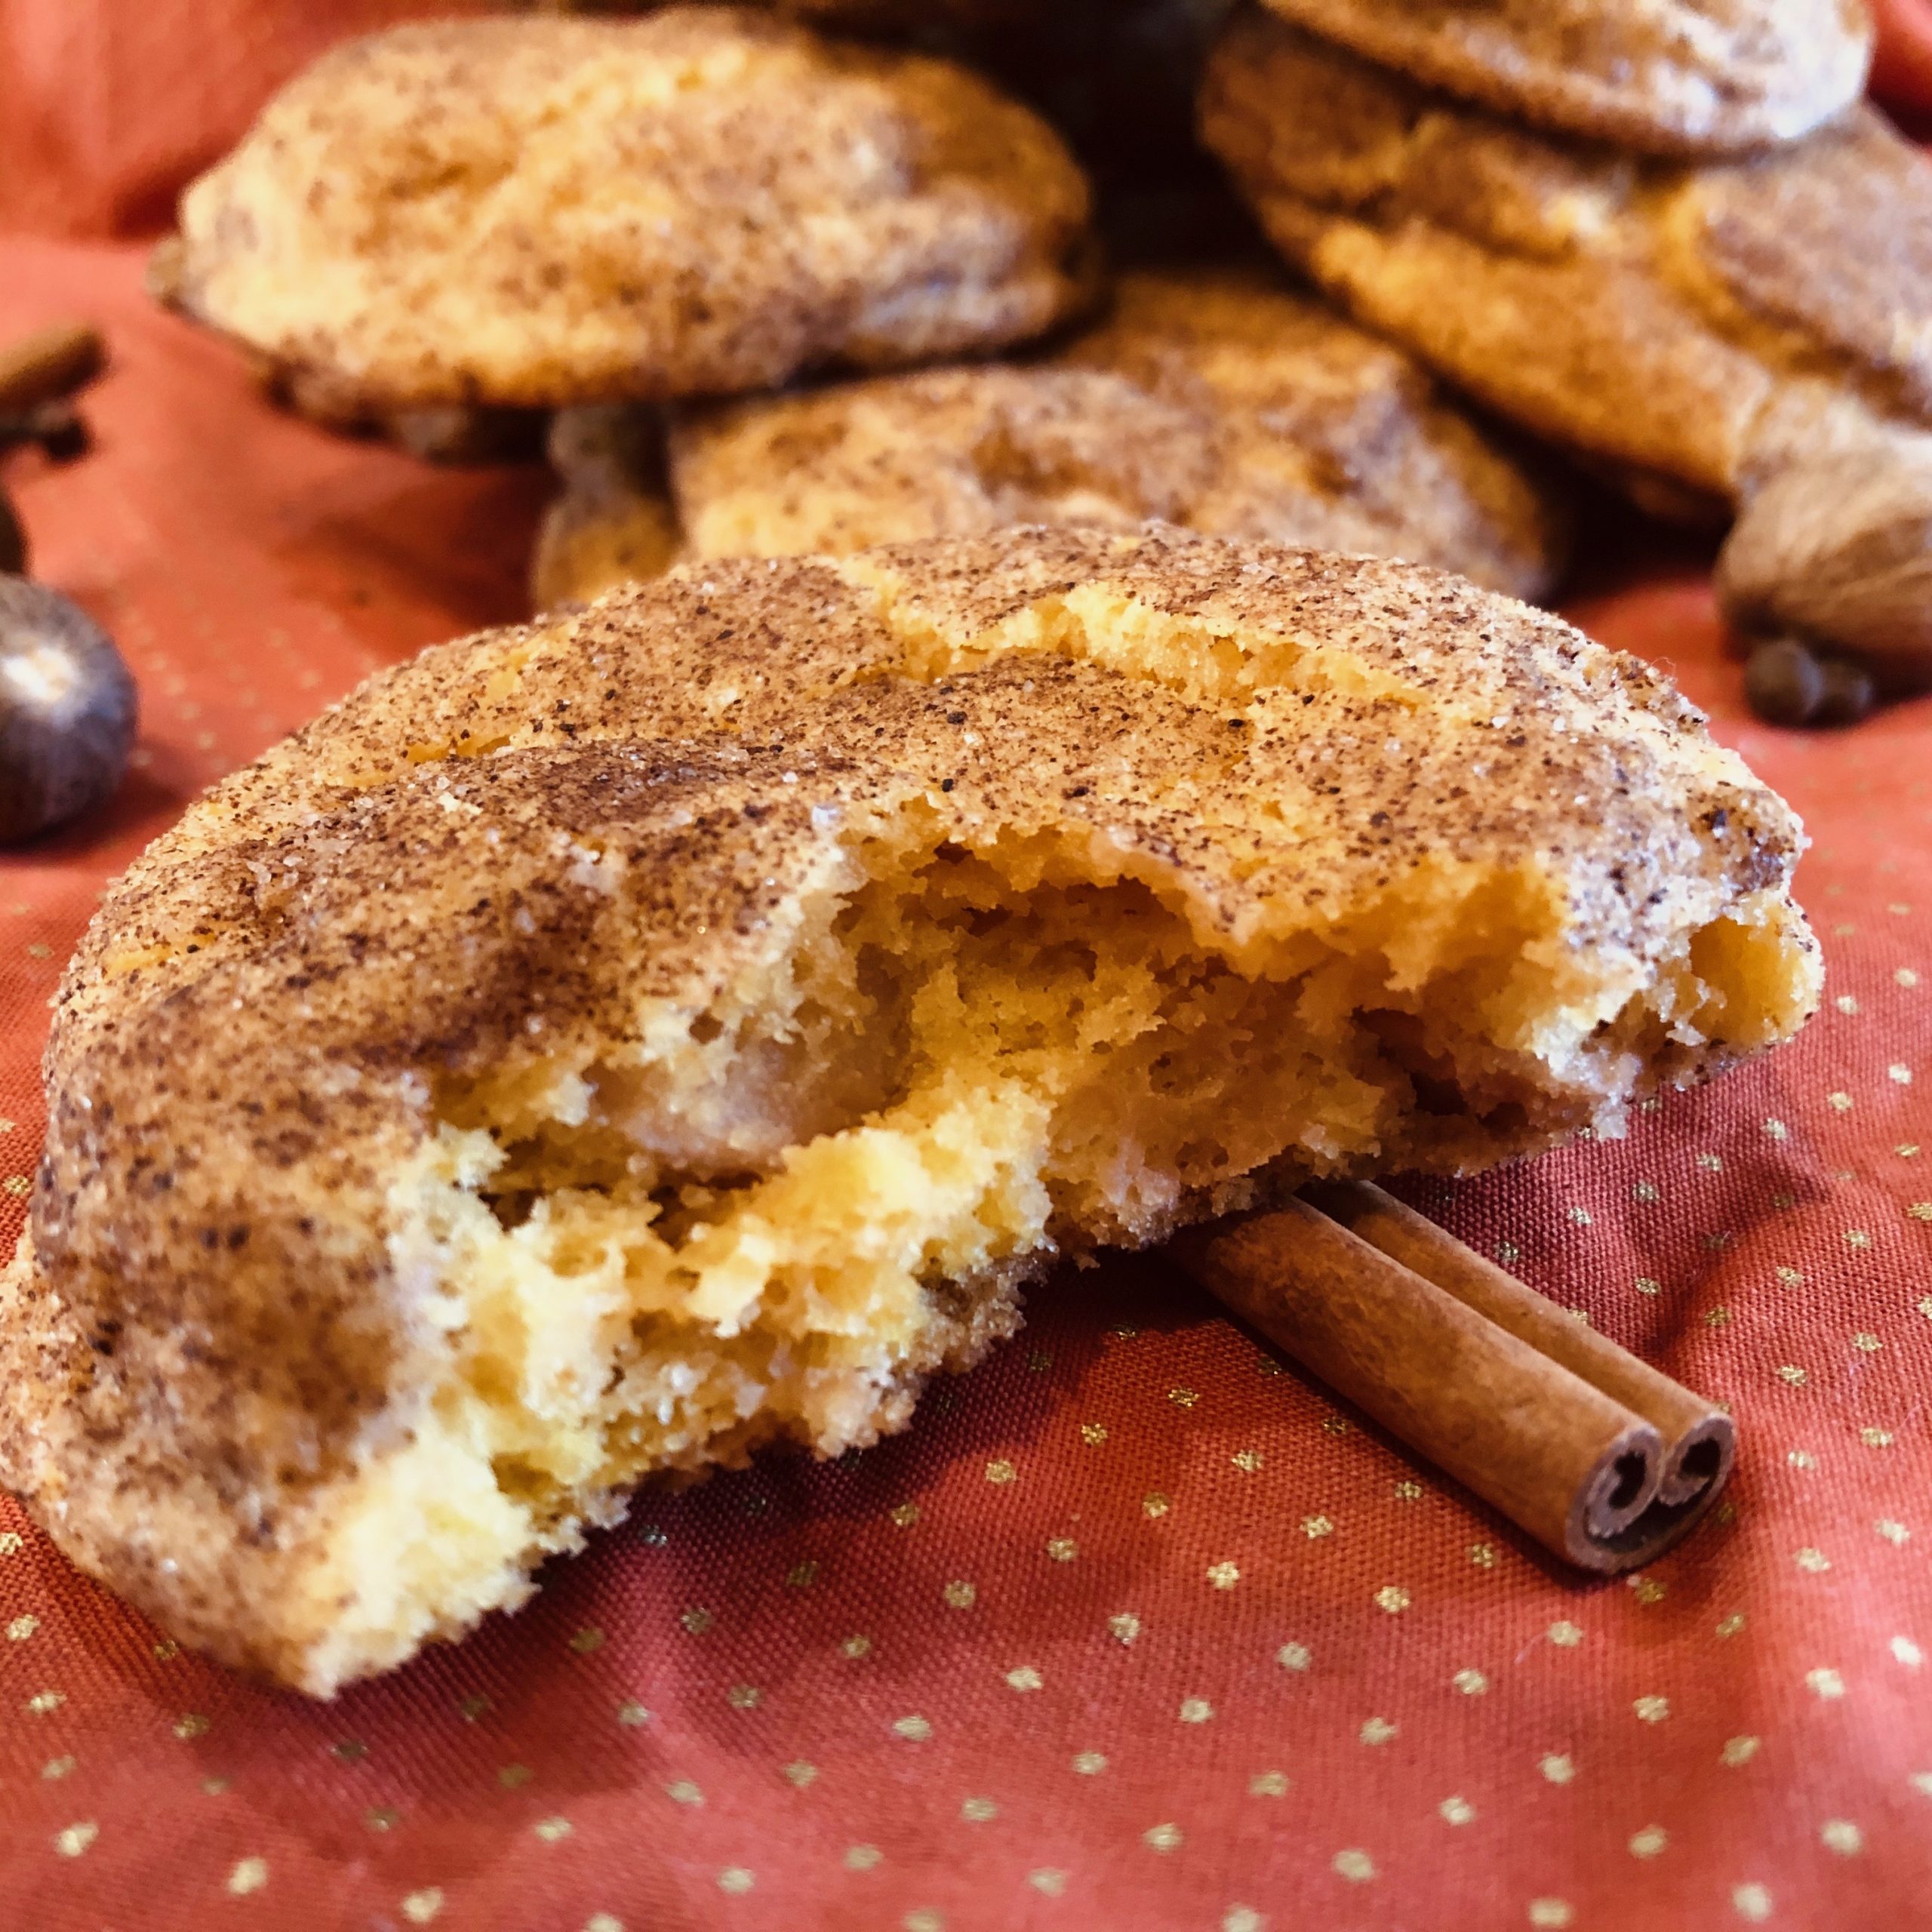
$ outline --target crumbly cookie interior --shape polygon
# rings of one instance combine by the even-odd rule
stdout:
[[[1015,1289],[1060,1255],[1158,1240],[1179,1221],[1241,1205],[1303,1177],[1387,1160],[1454,1169],[1614,1116],[1640,1075],[1716,1034],[1737,1043],[1786,1031],[1809,997],[1780,894],[1768,893],[1697,928],[1644,984],[1626,986],[1560,943],[1560,896],[1534,873],[1479,881],[1425,870],[1349,936],[1277,935],[1243,960],[1203,941],[1181,908],[1055,837],[967,851],[914,814],[852,841],[823,891],[797,906],[790,946],[703,1011],[646,1005],[629,1038],[442,1087],[431,1149],[391,1189],[395,1266],[434,1274],[451,1334],[450,1372],[408,1447],[368,1466],[315,1583],[352,1602],[309,1666],[323,1682],[376,1669],[524,1594],[534,1557],[620,1513],[622,1494],[645,1473],[734,1463],[775,1435],[835,1455],[903,1424],[927,1372],[968,1364],[1015,1324]]]

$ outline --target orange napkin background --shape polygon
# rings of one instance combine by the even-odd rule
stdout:
[[[1571,610],[1596,635],[1666,663],[1814,829],[1800,882],[1829,962],[1826,1009],[1797,1045],[1708,1091],[1640,1113],[1629,1135],[1470,1184],[1409,1190],[1429,1212],[1625,1343],[1735,1407],[1743,1454],[1722,1518],[1637,1579],[1584,1585],[1258,1346],[1155,1260],[1117,1263],[1040,1290],[1026,1333],[974,1376],[931,1391],[910,1435],[829,1466],[782,1454],[678,1497],[649,1494],[517,1615],[325,1706],[239,1681],[190,1657],[67,1566],[9,1500],[0,1505],[0,1925],[27,1932],[438,1927],[561,1932],[822,1927],[955,1932],[1353,1928],[1913,1927],[1932,1918],[1932,703],[1902,706],[1847,734],[1799,737],[1751,722],[1710,606],[1705,559],[1595,534],[1605,555]],[[542,478],[528,470],[438,471],[278,416],[252,392],[230,353],[145,302],[135,247],[71,237],[138,231],[273,83],[325,40],[400,8],[0,0],[0,335],[76,312],[104,323],[114,365],[87,403],[100,448],[74,466],[9,464],[38,572],[115,631],[142,685],[137,768],[103,815],[0,863],[0,1245],[19,1224],[42,1124],[37,1071],[48,995],[101,885],[194,794],[377,667],[461,629],[514,618]]]

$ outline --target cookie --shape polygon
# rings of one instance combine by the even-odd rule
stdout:
[[[841,30],[907,32],[1003,23],[1026,8],[1029,0],[758,0],[778,14]],[[635,14],[653,11],[657,0],[512,0],[511,10],[550,14]]]
[[[1788,888],[1801,836],[1791,814],[1656,673],[1531,609],[1417,567],[1161,534],[1031,531],[826,558],[705,563],[560,620],[462,639],[389,672],[195,803],[108,894],[61,986],[47,1061],[49,1137],[20,1253],[0,1283],[0,1475],[66,1552],[189,1643],[320,1696],[525,1598],[534,1564],[620,1515],[638,1480],[730,1463],[780,1437],[832,1456],[905,1425],[926,1374],[968,1364],[1016,1324],[1018,1287],[1061,1257],[1134,1245],[1320,1174],[1473,1170],[1617,1121],[1636,1094],[1704,1078],[1789,1035],[1816,1001],[1817,953]]]
[[[1697,165],[1642,161],[1596,145],[1542,136],[1429,91],[1251,8],[1233,21],[1211,62],[1201,103],[1202,128],[1279,248],[1367,325],[1391,337],[1496,410],[1623,473],[1733,504],[1806,441],[1841,441],[1932,421],[1932,169],[1874,112],[1860,108],[1807,141],[1741,161]]]
[[[1862,94],[1873,50],[1872,19],[1860,0],[1265,0],[1274,13],[1366,58],[1537,126],[1663,155],[1735,152],[1801,137],[1838,114]]]
[[[352,418],[457,403],[519,407],[731,392],[774,385],[817,366],[895,367],[1004,345],[1038,334],[1076,309],[1091,292],[1087,184],[1064,146],[1041,119],[955,64],[841,42],[747,9],[677,7],[635,20],[482,18],[408,26],[331,51],[275,97],[238,149],[185,193],[171,277],[177,301],[264,359],[312,412]]]
[[[1423,368],[1386,341],[1352,327],[1328,305],[1289,291],[1263,275],[1195,271],[1127,275],[1109,318],[1068,346],[1056,360],[1069,368],[1106,372],[1195,418],[1210,457],[1206,483],[1173,520],[1206,534],[1402,558],[1463,574],[1487,587],[1531,599],[1549,592],[1565,561],[1569,533],[1567,501],[1547,473],[1532,471],[1438,389]]]
[[[1561,561],[1567,527],[1560,499],[1442,397],[1414,362],[1320,305],[1256,274],[1137,272],[1123,278],[1110,318],[1040,362],[927,370],[682,411],[670,432],[670,482],[687,554],[698,557],[833,552],[1033,521],[1132,528],[1155,518],[1209,534],[1410,558],[1457,570],[1509,593],[1533,598],[1547,591]],[[568,486],[549,526],[617,532],[662,512],[657,491],[614,494],[595,475]],[[613,580],[595,554],[573,582],[561,580],[548,539],[540,557],[537,605],[598,594]]]
[[[1192,136],[1192,103],[1205,51],[1232,0],[1056,0],[1044,8],[1032,0],[776,0],[773,11],[829,30],[888,35],[965,63],[1038,111],[1066,137],[1094,183],[1108,258],[1136,262],[1210,259],[1253,243],[1252,231]],[[651,11],[651,0],[541,0],[539,11],[636,14]]]

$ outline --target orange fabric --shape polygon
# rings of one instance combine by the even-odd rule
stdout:
[[[781,1454],[681,1496],[641,1498],[629,1524],[550,1570],[530,1607],[326,1708],[241,1681],[186,1655],[64,1563],[11,1502],[0,1501],[0,1924],[11,1932],[202,1932],[202,1928],[902,1928],[914,1932],[1554,1927],[1912,1927],[1932,1910],[1932,1514],[1931,701],[1834,737],[1779,734],[1745,718],[1697,559],[1619,557],[1574,613],[1599,635],[1664,662],[1810,822],[1820,844],[1801,875],[1830,964],[1827,1009],[1796,1046],[1712,1089],[1640,1115],[1629,1137],[1416,1199],[1461,1234],[1738,1414],[1743,1453],[1724,1518],[1631,1583],[1583,1585],[1257,1346],[1156,1261],[1116,1263],[1041,1290],[1026,1333],[974,1376],[931,1391],[909,1435],[830,1467]],[[0,335],[75,312],[105,323],[114,368],[87,403],[100,447],[73,467],[11,466],[40,575],[82,600],[121,639],[143,690],[139,768],[103,817],[0,863],[0,1251],[18,1227],[42,1123],[36,1071],[48,996],[100,885],[193,794],[369,672],[438,637],[515,616],[541,481],[527,470],[438,471],[278,416],[251,392],[232,355],[145,303],[133,249],[0,242]],[[99,182],[159,181],[209,131],[184,117],[167,140],[129,137]],[[25,21],[88,12],[71,1],[0,14],[16,48]]]
[[[144,4],[144,0],[0,0],[0,229],[75,236],[147,234],[168,227],[179,187],[233,144],[269,94],[334,41],[408,17],[489,11],[479,0],[444,0],[441,5],[389,0],[192,0],[192,4]]]

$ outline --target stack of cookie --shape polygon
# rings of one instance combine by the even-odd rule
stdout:
[[[1932,178],[1922,158],[1859,100],[1869,53],[1869,24],[1857,0],[1666,0],[1639,8],[1608,0],[1267,0],[1232,17],[1208,63],[1200,125],[1281,251],[1350,311],[1493,408],[1567,448],[1651,509],[1684,519],[1737,519],[1719,569],[1727,607],[1745,630],[1783,639],[1750,681],[1760,706],[1792,722],[1854,715],[1880,688],[1932,682]]]
[[[478,425],[523,424],[554,411],[550,446],[568,481],[537,559],[539,603],[578,601],[683,558],[829,550],[1032,521],[1133,526],[1158,518],[1210,532],[1411,557],[1524,596],[1545,592],[1561,558],[1566,519],[1548,484],[1447,400],[1418,362],[1269,278],[1185,267],[1111,286],[1103,271],[1093,180],[1055,126],[965,63],[878,41],[840,38],[764,10],[706,5],[599,19],[534,14],[411,26],[335,51],[282,92],[237,150],[189,190],[163,261],[169,299],[245,346],[281,393],[321,420],[389,426],[421,449],[474,450]],[[1140,11],[1184,22],[1203,49],[1222,0],[1143,0]],[[846,19],[846,5],[780,10]]]
[[[1766,645],[1747,682],[1761,711],[1785,722],[1842,721],[1932,674],[1932,180],[1921,158],[1860,101],[1871,33],[1857,0],[1067,0],[1048,17],[1008,0],[775,0],[766,8],[540,0],[534,13],[407,28],[337,50],[284,91],[237,151],[189,191],[162,278],[172,300],[242,344],[297,407],[325,422],[379,426],[426,454],[495,455],[548,434],[564,486],[537,546],[535,603],[578,602],[685,559],[832,551],[1026,522],[1131,526],[1158,518],[1212,534],[1409,557],[1528,598],[1548,593],[1564,554],[1567,518],[1552,480],[1456,401],[1458,393],[1546,440],[1656,514],[1732,531],[1719,573],[1730,614]],[[1238,257],[1180,115],[1199,74],[1198,131],[1278,251],[1361,327]],[[1153,240],[1166,260],[1110,283],[1102,263]]]

